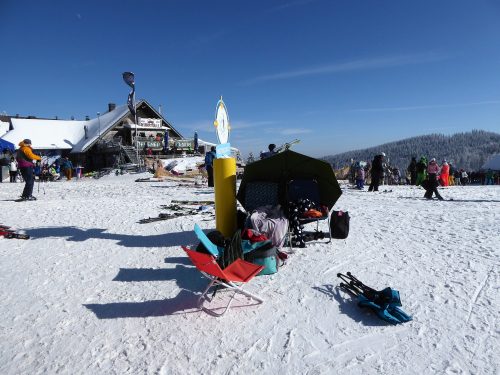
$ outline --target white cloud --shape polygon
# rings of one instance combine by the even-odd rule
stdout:
[[[243,83],[249,85],[268,81],[279,80],[283,80],[308,76],[331,74],[343,72],[364,70],[379,69],[404,65],[428,63],[444,60],[447,56],[432,52],[428,53],[370,58],[366,59],[353,60],[351,61],[318,66],[308,67],[302,69],[282,72],[266,75],[258,76]]]

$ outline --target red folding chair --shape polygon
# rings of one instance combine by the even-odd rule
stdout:
[[[202,274],[210,280],[210,282],[198,300],[198,307],[209,314],[215,316],[219,317],[225,314],[230,307],[236,293],[242,294],[254,300],[259,304],[264,300],[258,296],[248,292],[234,283],[247,283],[257,275],[264,267],[260,266],[238,259],[222,270],[217,263],[214,257],[210,255],[197,252],[186,247],[181,246],[196,267]],[[204,306],[206,302],[210,303],[213,299],[208,297],[208,293],[211,287],[221,286],[234,292],[225,308],[219,313]]]

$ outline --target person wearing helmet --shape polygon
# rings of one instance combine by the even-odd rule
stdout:
[[[33,161],[41,161],[41,157],[33,153],[31,139],[25,139],[19,143],[19,149],[17,153],[17,160],[20,172],[25,182],[25,186],[22,193],[21,198],[23,200],[36,200],[36,198],[32,195],[34,184],[35,179],[33,171],[34,166]]]

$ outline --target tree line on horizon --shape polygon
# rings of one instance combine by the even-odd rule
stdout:
[[[428,159],[435,158],[440,165],[444,159],[456,168],[462,168],[468,171],[477,171],[492,156],[500,152],[500,134],[481,130],[473,130],[469,132],[458,133],[453,135],[433,134],[419,136],[388,143],[373,147],[326,156],[320,158],[332,164],[334,169],[340,169],[357,161],[372,162],[374,156],[382,152],[386,154],[386,161],[390,166],[399,168],[401,172],[406,170],[413,156],[418,160],[424,155]]]

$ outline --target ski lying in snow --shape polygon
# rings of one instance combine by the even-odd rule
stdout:
[[[167,213],[160,213],[158,217],[147,218],[139,220],[138,223],[143,224],[155,222],[160,221],[168,220],[188,215],[206,214],[210,214],[210,212],[194,210],[190,210],[190,211],[179,212]]]
[[[30,236],[25,234],[17,233],[16,231],[6,228],[2,226],[0,229],[0,237],[3,237],[9,239],[24,239],[26,240],[30,238]]]
[[[171,202],[173,203],[189,205],[208,205],[216,203],[213,201],[198,201],[180,200],[172,200]]]
[[[178,212],[174,213],[170,213],[168,214],[164,213],[160,213],[158,217],[152,217],[139,220],[138,223],[143,224],[159,221],[167,220],[179,217],[184,215],[186,214],[181,212]]]

